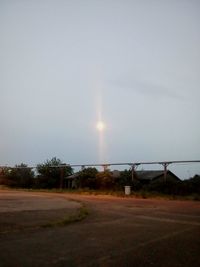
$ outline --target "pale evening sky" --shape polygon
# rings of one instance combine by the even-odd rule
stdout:
[[[23,162],[34,165],[56,156],[67,163],[80,163],[123,162],[200,159],[200,27],[200,1],[195,0],[91,0],[0,0],[0,111],[0,165],[13,165]],[[106,127],[102,138],[95,127],[100,113]],[[200,165],[195,165],[191,174],[200,171]],[[103,146],[100,159],[99,142]]]

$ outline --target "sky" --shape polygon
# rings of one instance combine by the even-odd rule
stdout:
[[[22,162],[33,165],[40,163],[55,156],[70,164],[179,160],[200,160],[200,154],[200,42],[200,1],[196,0],[75,0],[0,0],[0,138],[0,165],[14,165]],[[200,172],[199,164],[172,168],[180,174],[184,167],[185,176]],[[95,128],[99,118],[105,123],[105,129],[101,132]]]

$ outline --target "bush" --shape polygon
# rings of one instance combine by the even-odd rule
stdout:
[[[153,181],[149,184],[145,186],[146,189],[150,191],[153,191],[166,194],[175,195],[176,195],[180,194],[181,182],[182,181],[166,180],[168,181],[160,180],[155,180],[157,181]]]
[[[50,160],[47,160],[45,163],[37,165],[37,170],[38,174],[36,187],[41,188],[45,188],[49,189],[54,188],[58,188],[60,187],[62,183],[62,179],[67,176],[71,175],[73,172],[72,168],[70,166],[64,165],[63,164],[61,160],[55,157]]]
[[[5,175],[4,184],[9,186],[12,187],[27,188],[31,188],[34,184],[34,173],[31,168],[29,168],[27,164],[22,163],[19,165],[17,165],[13,168],[5,170]]]
[[[96,173],[98,174],[96,176],[97,188],[102,189],[113,189],[115,186],[115,178],[114,178],[109,170],[106,170],[103,172]]]
[[[97,187],[97,181],[96,176],[98,172],[96,168],[86,168],[84,169],[80,172],[80,173],[78,177],[79,181],[79,186],[82,188],[96,189]]]

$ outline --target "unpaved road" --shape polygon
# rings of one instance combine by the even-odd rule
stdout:
[[[81,207],[80,203],[67,199],[60,194],[51,194],[13,191],[2,190],[0,193],[0,234],[11,232],[15,232],[21,230],[27,230],[27,228],[31,229],[39,228],[43,225],[47,224],[51,222],[61,221],[69,215],[76,214],[77,210]]]
[[[0,267],[11,266],[17,267],[32,266],[64,266],[68,267],[79,266],[100,266],[104,267],[113,266],[128,266],[183,267],[200,267],[200,202],[184,201],[151,200],[145,199],[122,198],[103,196],[91,196],[60,194],[35,193],[35,198],[32,193],[15,192],[16,201],[19,201],[17,206],[21,206],[19,202],[32,194],[33,199],[40,197],[41,205],[43,200],[49,199],[52,203],[52,210],[42,210],[48,213],[54,210],[69,210],[70,206],[60,209],[53,203],[69,199],[73,199],[81,201],[88,207],[90,214],[84,221],[68,225],[64,227],[42,228],[31,228],[25,227],[16,231],[11,230],[0,235]],[[13,210],[10,206],[10,211],[4,211],[0,213],[3,219],[7,213],[13,214],[13,219],[15,219],[16,214],[24,211]],[[6,201],[3,196],[4,195],[0,190],[0,201]],[[35,206],[35,209],[29,212],[36,213],[41,210]],[[71,201],[66,205],[71,204],[75,210],[77,207]],[[55,213],[52,216],[54,219]],[[7,199],[8,202],[12,200]]]

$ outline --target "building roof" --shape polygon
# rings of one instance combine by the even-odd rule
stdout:
[[[136,178],[138,178],[140,180],[147,181],[151,181],[153,180],[164,176],[164,171],[162,170],[142,170],[140,171],[136,171]],[[121,171],[115,170],[110,172],[114,178],[120,178],[120,175]],[[67,179],[73,179],[77,178],[80,175],[81,171],[80,171],[64,178]],[[168,170],[167,171],[167,175],[173,176],[176,180],[180,180],[174,173]]]
[[[77,172],[73,174],[66,177],[65,178],[65,179],[69,179],[70,181],[70,179],[74,179],[78,177],[80,174],[80,172]]]
[[[140,180],[146,180],[151,181],[155,179],[163,176],[164,175],[164,171],[160,170],[143,170],[141,171],[136,171],[137,178]],[[170,175],[174,177],[175,179],[180,180],[174,173],[168,170],[167,171],[167,175]]]

